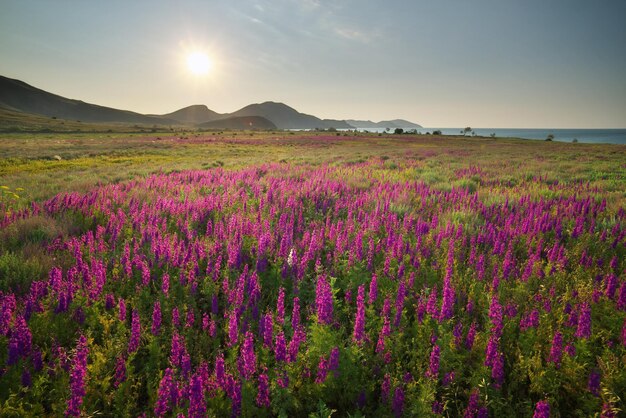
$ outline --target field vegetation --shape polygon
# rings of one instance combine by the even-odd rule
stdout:
[[[626,410],[626,147],[493,138],[296,132],[207,132],[106,133],[1,134],[0,150],[0,415],[5,416],[216,416],[372,416],[617,417]]]

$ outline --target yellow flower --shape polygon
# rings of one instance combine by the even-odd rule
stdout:
[[[14,190],[16,191],[24,191],[24,188],[20,187],[19,187]]]
[[[0,185],[0,189],[4,189],[7,190],[10,188],[8,186],[2,185],[1,187]]]

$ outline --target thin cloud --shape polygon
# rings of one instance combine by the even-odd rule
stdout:
[[[369,43],[378,35],[375,33],[368,33],[361,31],[349,28],[335,28],[335,33],[342,38],[352,41],[355,41],[363,43]]]

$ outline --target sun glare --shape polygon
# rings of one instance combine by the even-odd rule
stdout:
[[[211,61],[205,53],[201,52],[192,52],[187,57],[187,64],[188,68],[193,74],[198,75],[204,75],[208,74],[211,69],[212,65]]]

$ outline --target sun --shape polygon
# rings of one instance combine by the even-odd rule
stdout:
[[[212,67],[212,63],[210,59],[204,52],[197,51],[190,53],[187,57],[187,64],[189,71],[195,75],[205,75],[209,73]]]

